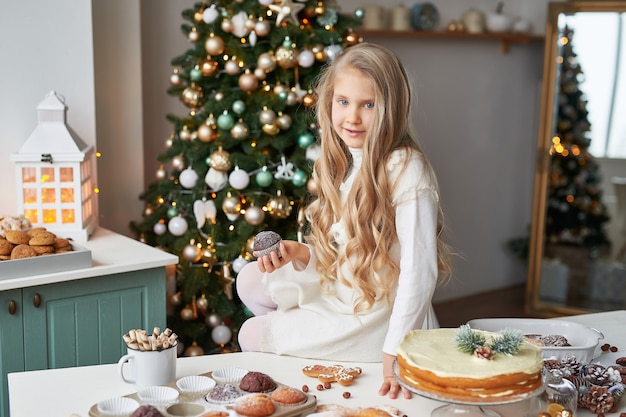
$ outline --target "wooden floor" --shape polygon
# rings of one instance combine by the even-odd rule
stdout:
[[[525,288],[523,284],[508,288],[487,292],[458,299],[443,302],[435,303],[434,308],[441,327],[457,327],[465,323],[469,320],[479,318],[498,318],[527,317],[524,312],[523,308]]]

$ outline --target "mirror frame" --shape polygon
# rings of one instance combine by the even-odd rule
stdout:
[[[554,113],[554,95],[556,79],[556,58],[558,34],[558,16],[563,13],[570,14],[577,12],[626,12],[626,1],[570,1],[549,3],[546,28],[544,53],[543,76],[539,122],[536,163],[534,181],[534,192],[532,210],[532,219],[530,232],[528,274],[525,296],[525,313],[531,316],[544,317],[555,317],[567,315],[590,313],[590,311],[578,307],[558,306],[542,302],[539,297],[539,292],[541,276],[541,265],[544,249],[544,236],[547,198],[546,191],[550,162],[549,150],[551,141]]]

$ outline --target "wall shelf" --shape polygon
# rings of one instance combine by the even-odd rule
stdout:
[[[511,44],[526,44],[531,42],[544,41],[544,35],[528,33],[518,33],[504,32],[500,33],[488,32],[477,34],[473,34],[463,31],[423,31],[411,30],[407,31],[385,30],[372,30],[362,29],[358,31],[359,35],[365,38],[370,37],[392,37],[415,38],[475,40],[490,40],[502,42],[502,53],[508,53]]]

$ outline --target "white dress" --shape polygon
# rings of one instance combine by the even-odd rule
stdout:
[[[402,336],[412,329],[438,327],[431,303],[437,280],[436,223],[438,206],[436,189],[432,181],[424,172],[422,156],[414,151],[410,151],[411,162],[400,178],[394,192],[393,205],[396,212],[396,226],[398,237],[392,247],[391,254],[396,260],[400,259],[400,274],[393,306],[383,300],[377,300],[370,310],[354,315],[353,310],[354,290],[337,282],[333,295],[321,294],[318,274],[315,270],[316,259],[312,250],[309,264],[297,270],[290,264],[264,277],[265,289],[279,308],[267,314],[269,322],[261,342],[263,351],[292,356],[342,361],[381,362],[383,352],[396,355],[396,347]],[[353,157],[353,170],[340,189],[341,196],[344,201],[362,162],[361,149],[350,149]],[[393,153],[388,162],[392,183],[399,175],[408,152],[400,150]],[[347,239],[341,218],[331,229],[339,249],[344,249]],[[348,268],[343,268],[344,276],[349,277]]]

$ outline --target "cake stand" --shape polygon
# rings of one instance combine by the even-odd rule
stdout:
[[[517,395],[502,397],[487,397],[474,401],[469,401],[465,398],[437,394],[419,389],[406,383],[400,375],[398,370],[397,361],[394,361],[393,368],[393,372],[400,385],[404,388],[415,394],[434,400],[446,403],[448,403],[431,411],[431,417],[449,417],[453,416],[462,417],[502,417],[500,414],[484,407],[490,406],[512,404],[532,398],[540,394],[544,389],[543,385],[534,391]]]

